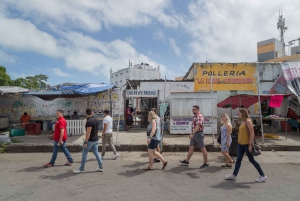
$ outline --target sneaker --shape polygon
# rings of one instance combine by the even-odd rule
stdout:
[[[259,183],[267,181],[267,177],[265,176],[259,176],[255,181]]]
[[[103,167],[100,167],[95,170],[95,171],[99,172],[103,172],[104,168],[103,170]]]
[[[154,158],[154,163],[160,163],[161,162],[160,159],[156,158]]]
[[[185,160],[180,160],[179,162],[183,165],[190,165],[188,164],[190,163]]]
[[[55,166],[53,165],[55,164],[48,163],[43,166],[46,168]]]
[[[227,175],[225,176],[225,180],[234,180],[235,181],[237,179],[236,176],[235,177],[232,173],[231,175]]]
[[[113,159],[114,159],[118,158],[119,154],[117,152],[115,155],[114,153]]]
[[[209,164],[204,163],[201,167],[200,165],[200,169],[204,169],[210,166],[209,165]]]
[[[74,170],[73,173],[77,174],[85,172],[83,171],[85,170],[81,170],[77,169],[79,170]]]

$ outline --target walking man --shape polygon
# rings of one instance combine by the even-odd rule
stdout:
[[[84,172],[84,169],[87,158],[88,152],[92,149],[93,152],[98,162],[98,166],[100,167],[95,170],[102,173],[104,169],[103,169],[101,157],[98,152],[98,138],[99,140],[98,133],[98,120],[94,117],[91,109],[86,109],[86,111],[87,121],[85,126],[86,128],[86,132],[84,141],[83,145],[82,158],[81,165],[79,169],[72,172],[76,173],[80,173]]]
[[[119,155],[117,152],[113,143],[113,132],[112,134],[113,128],[113,120],[109,114],[109,110],[104,110],[104,115],[105,117],[103,121],[102,141],[102,156],[103,158],[105,156],[106,148],[107,141],[109,145],[114,154],[113,159],[116,159]]]
[[[54,166],[55,160],[56,160],[59,148],[61,149],[67,158],[68,162],[64,165],[69,166],[71,166],[73,162],[73,160],[66,146],[67,135],[66,130],[67,125],[66,121],[63,116],[63,111],[61,110],[57,110],[56,113],[57,123],[56,121],[55,127],[54,134],[49,138],[54,140],[54,144],[52,157],[50,162],[44,165],[45,168]]]
[[[203,169],[209,167],[209,165],[207,159],[207,152],[204,143],[204,132],[203,134],[204,126],[204,119],[200,112],[199,106],[198,105],[194,105],[192,110],[194,115],[192,125],[192,133],[189,135],[190,143],[188,154],[186,159],[179,162],[183,164],[184,165],[189,165],[189,161],[194,152],[194,147],[198,146],[200,149],[203,155],[204,161],[204,163],[201,167],[200,165],[200,169]]]

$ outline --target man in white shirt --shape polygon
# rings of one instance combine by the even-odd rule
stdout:
[[[114,153],[113,159],[115,159],[120,155],[117,152],[113,143],[113,136],[112,132],[113,128],[113,120],[110,116],[109,114],[109,110],[104,110],[104,115],[105,117],[103,121],[102,141],[102,157],[104,157],[106,149],[106,148],[107,141],[111,149]]]

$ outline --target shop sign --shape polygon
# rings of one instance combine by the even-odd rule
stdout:
[[[157,97],[157,91],[155,90],[126,90],[126,97]]]
[[[248,64],[244,63],[236,64],[224,63],[222,64],[218,63],[215,64],[195,64],[197,69],[197,73],[194,79],[194,91],[200,91],[213,90],[249,90],[251,91],[256,90],[256,64]]]

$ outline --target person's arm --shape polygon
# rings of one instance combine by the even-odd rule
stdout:
[[[150,136],[148,136],[147,141],[148,145],[151,141],[151,139],[155,133],[156,129],[156,124],[155,120],[152,120],[151,123],[152,131],[151,129]]]
[[[86,133],[84,143],[84,148],[87,148],[87,144],[89,137],[90,139],[90,135],[92,128],[92,127],[86,127]]]
[[[251,120],[248,120],[246,121],[247,125],[248,128],[250,133],[249,144],[252,144],[254,141],[254,133],[253,126]]]
[[[230,143],[230,139],[232,131],[232,125],[231,124],[227,124],[226,126],[227,132],[227,147],[229,147]]]
[[[103,123],[102,137],[103,138],[104,138],[105,132],[106,132],[108,123],[104,122],[106,123]]]
[[[29,119],[28,117],[28,123],[31,119],[31,116],[28,115]]]
[[[59,145],[61,146],[63,143],[62,138],[63,140],[64,132],[64,128],[62,128],[61,127],[60,132]]]

